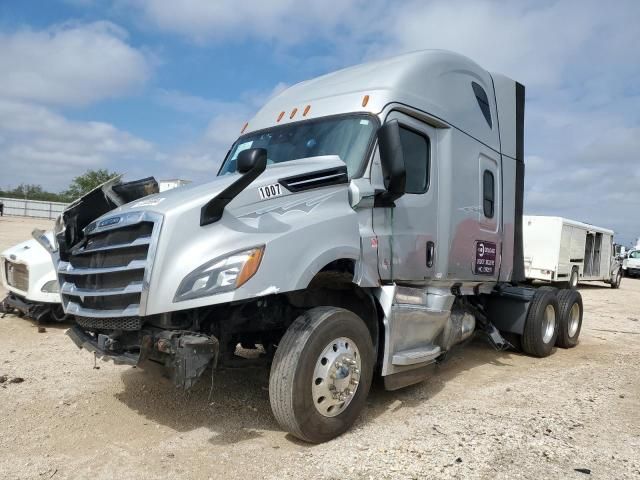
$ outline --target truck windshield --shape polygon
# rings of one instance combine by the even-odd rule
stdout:
[[[338,155],[346,164],[348,172],[350,178],[358,173],[371,143],[378,122],[372,117],[367,115],[351,115],[347,116],[330,117],[299,122],[292,124],[279,126],[249,134],[239,138],[231,149],[218,175],[225,175],[236,171],[236,160],[239,153],[244,150],[252,148],[266,148],[268,156],[268,164],[285,162],[297,159],[326,155]]]

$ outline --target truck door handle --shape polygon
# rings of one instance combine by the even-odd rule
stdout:
[[[426,266],[429,268],[433,267],[435,254],[435,245],[433,241],[428,241],[426,245]]]

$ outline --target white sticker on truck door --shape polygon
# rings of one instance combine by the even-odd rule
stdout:
[[[277,197],[283,195],[281,184],[277,183],[276,184],[272,184],[264,186],[259,187],[258,190],[261,199],[263,200],[272,198]]]

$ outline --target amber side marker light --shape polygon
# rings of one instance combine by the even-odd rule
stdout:
[[[291,111],[290,118],[291,119],[293,119],[296,114],[298,110],[299,109],[295,108]]]
[[[244,132],[248,126],[248,122],[246,122],[242,128],[240,133],[243,134],[241,133],[245,133]]]
[[[277,118],[277,122],[280,122],[283,117],[285,113],[284,111],[281,111]]]
[[[259,248],[254,249],[250,254],[248,260],[244,264],[236,280],[236,288],[239,288],[241,286],[254,276],[258,269],[260,265],[264,250],[264,246]]]
[[[303,116],[306,116],[307,115],[309,111],[311,106],[309,105],[307,105],[304,110],[303,112]]]
[[[368,103],[369,99],[369,95],[364,95],[362,101],[362,107],[366,107],[366,106]]]

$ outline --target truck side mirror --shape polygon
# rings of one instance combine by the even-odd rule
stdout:
[[[265,170],[267,163],[267,150],[262,148],[256,148],[245,150],[240,152],[237,158],[237,171],[242,175],[226,188],[202,207],[201,212],[200,225],[205,226],[219,221],[222,217],[225,207],[229,203],[249,185]]]
[[[395,206],[394,201],[402,196],[405,192],[406,173],[403,149],[400,134],[400,127],[397,120],[391,120],[379,128],[377,132],[379,151],[384,182],[386,191],[382,192],[376,196],[376,206]]]
[[[255,168],[259,169],[261,173],[266,168],[267,160],[267,150],[263,148],[256,148],[252,149],[244,150],[238,154],[237,161],[237,171],[242,174],[245,174]]]

